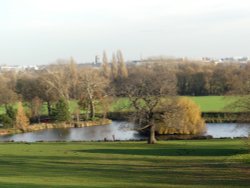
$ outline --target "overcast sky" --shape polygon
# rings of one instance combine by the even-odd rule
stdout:
[[[136,59],[161,55],[165,56],[188,57],[201,57],[206,56],[213,57],[236,56],[250,56],[250,0],[0,0],[0,64],[21,64],[25,65],[40,64],[47,64],[53,62],[58,58],[65,59],[72,56],[79,62],[86,62],[93,61],[95,55],[101,55],[104,49],[110,57],[112,52],[118,49],[122,50],[126,59]]]

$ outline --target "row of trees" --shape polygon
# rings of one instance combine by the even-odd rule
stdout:
[[[235,91],[235,88],[238,87],[242,88],[242,83],[244,75],[248,74],[250,64],[224,63],[215,64],[211,63],[204,63],[198,62],[194,63],[190,62],[183,63],[178,63],[176,69],[176,73],[178,82],[177,86],[179,95],[191,95],[195,96],[214,95],[225,95],[229,94],[233,91]],[[241,94],[241,90],[239,90],[235,93]]]
[[[123,56],[121,51],[117,51],[117,53],[112,56],[112,66],[109,66],[106,54],[104,51],[102,70],[91,67],[78,67],[73,58],[66,60],[60,60],[55,64],[50,65],[44,69],[36,71],[14,72],[2,72],[0,75],[0,105],[4,105],[6,114],[11,110],[13,110],[13,104],[19,101],[24,101],[29,110],[28,113],[29,117],[39,119],[42,107],[45,102],[47,106],[48,116],[52,116],[57,119],[61,119],[57,115],[57,104],[59,101],[61,106],[69,105],[69,100],[77,101],[77,106],[74,111],[75,116],[79,119],[80,110],[85,113],[81,116],[86,120],[91,119],[95,119],[96,110],[96,106],[101,107],[104,117],[108,109],[110,102],[110,97],[113,91],[110,87],[112,82],[128,76],[127,68],[124,62]],[[67,104],[61,104],[64,100]]]
[[[114,52],[112,56],[111,62],[109,62],[107,55],[105,51],[103,53],[102,66],[102,70],[103,74],[107,79],[114,80],[125,78],[128,76],[128,72],[126,64],[125,64],[122,52],[119,49],[116,54]]]
[[[137,66],[132,66],[126,67],[122,53],[118,51],[116,56],[114,53],[110,64],[105,51],[103,55],[103,64],[101,69],[96,69],[89,67],[79,68],[73,59],[66,61],[58,61],[57,64],[53,64],[42,70],[17,73],[13,72],[1,73],[0,78],[0,104],[4,105],[6,109],[8,105],[20,99],[22,99],[30,104],[32,113],[37,114],[37,109],[43,102],[47,102],[48,112],[50,116],[52,113],[51,105],[55,102],[62,98],[66,100],[73,99],[78,100],[81,107],[87,109],[89,118],[93,118],[95,113],[95,106],[94,104],[96,100],[103,101],[107,95],[121,95],[123,80],[127,78],[130,73],[132,75],[139,71]],[[221,95],[233,93],[238,94],[248,93],[246,85],[249,80],[249,76],[250,64],[221,64],[182,62],[174,62],[162,61],[154,64],[150,63],[140,67],[143,67],[162,67],[170,73],[175,76],[175,81],[176,93],[179,95]],[[158,75],[163,70],[156,70]],[[123,95],[127,95],[125,92]]]
[[[177,95],[188,96],[196,96],[219,95],[238,94],[242,94],[242,89],[238,89],[244,87],[244,80],[248,80],[247,76],[250,68],[250,63],[243,64],[241,63],[218,63],[218,64],[210,62],[191,61],[179,59],[169,59],[155,58],[153,59],[149,59],[145,61],[147,66],[152,66],[151,63],[159,64],[167,66],[168,70],[176,75],[177,85],[176,83],[177,91]],[[135,66],[131,65],[127,71],[122,54],[119,50],[117,53],[117,59],[114,53],[111,61],[109,61],[105,52],[104,51],[103,58],[103,71],[106,78],[111,78],[116,80],[122,77],[128,77],[128,72]],[[119,64],[119,69],[117,68]]]
[[[14,118],[12,106],[16,101],[24,101],[29,109],[29,117],[40,119],[42,104],[47,104],[48,115],[53,117],[59,121],[69,121],[72,114],[69,113],[69,100],[77,101],[78,106],[74,109],[73,113],[78,120],[80,119],[80,111],[83,111],[82,117],[86,120],[91,119],[95,119],[96,107],[101,107],[104,115],[108,112],[111,97],[127,97],[134,112],[132,116],[133,121],[142,129],[146,129],[150,134],[149,143],[155,143],[155,131],[173,133],[173,132],[186,134],[197,133],[202,133],[204,126],[204,122],[196,117],[200,116],[200,112],[189,102],[178,101],[173,103],[165,101],[162,99],[171,98],[179,94],[188,95],[223,94],[226,93],[236,93],[249,94],[249,73],[250,65],[227,64],[223,65],[207,64],[200,64],[196,62],[171,62],[164,60],[149,60],[149,62],[142,65],[134,65],[126,66],[121,50],[113,55],[110,62],[105,52],[103,55],[103,63],[101,68],[85,67],[79,67],[73,59],[58,62],[38,71],[28,71],[16,73],[15,72],[1,73],[0,78],[0,104],[5,106],[6,113],[10,118]],[[178,126],[182,128],[170,129],[170,125]],[[196,114],[194,119],[190,116]],[[161,124],[160,128],[156,126]]]

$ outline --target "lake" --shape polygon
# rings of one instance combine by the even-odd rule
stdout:
[[[146,138],[137,133],[137,131],[133,130],[133,124],[125,122],[113,121],[112,124],[103,126],[96,126],[79,128],[57,129],[48,129],[40,131],[20,134],[12,135],[0,136],[0,141],[22,141],[26,142],[47,141],[96,141],[105,139],[110,140],[116,139],[117,140],[138,140]],[[206,135],[210,135],[215,138],[228,137],[232,138],[235,137],[245,137],[249,135],[250,129],[250,125],[248,124],[223,123],[217,124],[207,124],[207,131]]]

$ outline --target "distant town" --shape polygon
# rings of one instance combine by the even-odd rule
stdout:
[[[204,63],[212,63],[216,64],[221,63],[242,63],[244,64],[250,62],[250,57],[235,57],[215,58],[206,57],[198,58],[189,58],[185,57],[181,58],[169,57],[162,57],[162,59],[178,61],[182,62],[185,61],[192,61]],[[0,72],[12,71],[17,72],[31,70],[41,70],[47,67],[50,64],[44,65],[14,65],[0,64]],[[95,56],[95,58],[93,62],[86,62],[84,63],[76,62],[79,67],[97,67],[95,68],[101,67],[102,62],[99,56]],[[139,65],[145,63],[149,63],[153,59],[149,58],[147,59],[133,60],[129,60],[125,62],[128,65]]]

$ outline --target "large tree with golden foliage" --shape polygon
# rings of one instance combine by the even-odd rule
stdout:
[[[201,112],[199,106],[195,104],[192,100],[184,97],[182,97],[177,99],[169,101],[165,101],[165,105],[162,105],[162,108],[158,109],[163,113],[157,117],[156,120],[157,128],[156,128],[158,133],[161,134],[190,134],[195,135],[204,133],[206,129],[204,120],[201,116]]]
[[[26,115],[23,107],[22,102],[18,102],[18,106],[17,110],[16,119],[15,128],[19,129],[24,130],[29,126],[29,120]]]

